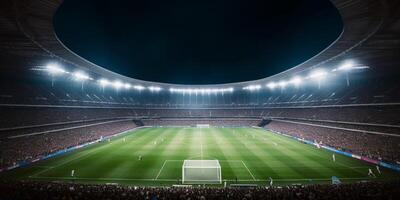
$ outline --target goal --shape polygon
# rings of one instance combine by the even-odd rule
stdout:
[[[185,184],[191,183],[194,184],[221,184],[222,182],[221,171],[221,167],[218,160],[184,160],[184,162],[182,168],[182,183]]]

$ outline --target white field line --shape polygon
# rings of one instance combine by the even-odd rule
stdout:
[[[157,180],[161,173],[167,161],[168,160],[165,160],[157,175],[155,178],[155,180]]]
[[[252,173],[243,161],[241,161],[244,166],[247,170],[255,182],[255,180],[256,180],[253,174]]]
[[[55,177],[47,176],[49,177],[41,176],[37,176],[39,177],[34,177],[31,179],[43,179],[74,180],[87,180],[108,181],[149,181],[153,182],[162,181],[177,181],[177,179],[156,179],[158,180],[153,179],[149,179],[121,178],[94,178],[74,177],[59,177],[53,176]],[[316,181],[329,181],[332,179],[330,178],[297,178],[299,179],[293,178],[295,179],[274,179],[274,181],[279,181],[283,182],[288,181],[307,181],[311,180]],[[357,178],[353,177],[348,178],[344,177],[339,179],[344,180],[368,180],[373,179],[370,177],[361,177]],[[269,180],[263,180],[257,179],[259,180],[245,179],[236,180],[239,182],[265,182]],[[222,179],[225,181],[237,181],[234,179]],[[202,180],[192,180],[195,181],[204,181]]]
[[[203,146],[202,142],[200,146],[201,148],[201,159],[203,159]]]
[[[203,139],[202,135],[202,131],[200,131],[200,141],[201,155],[201,159],[203,159],[203,143],[202,139]]]

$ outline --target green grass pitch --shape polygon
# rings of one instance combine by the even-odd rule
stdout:
[[[63,181],[85,183],[111,183],[141,185],[170,185],[179,184],[182,174],[182,165],[184,159],[218,159],[222,168],[222,180],[228,184],[236,183],[265,185],[269,183],[268,177],[273,177],[274,185],[297,184],[329,183],[332,176],[336,176],[343,182],[366,180],[386,180],[392,178],[399,178],[399,173],[381,167],[381,174],[379,174],[374,166],[358,160],[336,154],[336,162],[332,162],[332,152],[314,147],[300,142],[262,129],[252,128],[201,128],[155,127],[138,129],[106,141],[54,158],[36,163],[32,165],[0,174],[0,179],[15,179],[45,181]],[[373,170],[377,177],[372,179],[367,175],[369,167]],[[71,177],[71,170],[75,170],[74,177]],[[142,160],[138,160],[139,156],[142,156]]]

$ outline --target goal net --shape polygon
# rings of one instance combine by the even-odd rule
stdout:
[[[194,184],[211,184],[222,183],[221,171],[221,167],[218,160],[184,160],[184,162],[182,168],[182,183],[185,184],[191,183]]]

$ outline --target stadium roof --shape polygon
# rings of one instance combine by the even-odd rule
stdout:
[[[289,79],[296,75],[302,75],[315,68],[324,68],[331,69],[336,68],[347,60],[355,60],[361,64],[382,69],[391,68],[399,64],[400,40],[400,17],[399,0],[331,0],[342,16],[344,29],[340,37],[331,45],[317,55],[301,64],[275,75],[263,79],[245,82],[214,85],[207,85],[211,87],[215,86],[222,87],[245,87],[249,85],[264,84],[273,81],[277,82],[282,79]],[[29,68],[47,63],[55,60],[62,63],[87,72],[96,78],[106,78],[110,80],[120,80],[129,84],[156,85],[162,87],[182,87],[182,85],[152,82],[144,81],[120,75],[88,61],[77,55],[63,45],[56,35],[53,26],[53,16],[63,0],[13,0],[13,1],[0,1],[0,52],[2,69],[19,70],[15,68]]]

